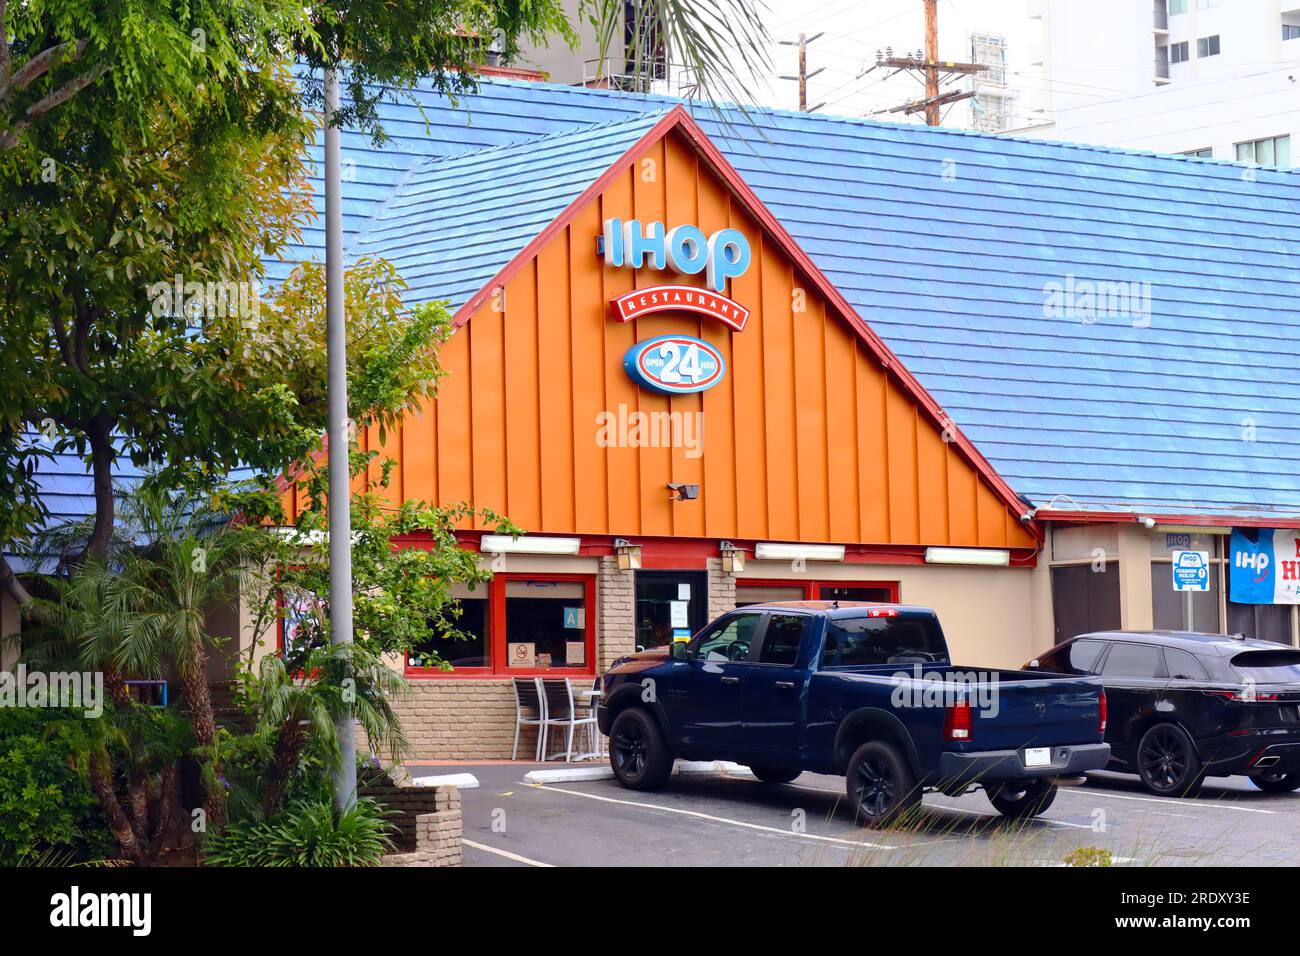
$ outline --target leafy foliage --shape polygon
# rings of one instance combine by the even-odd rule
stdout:
[[[106,831],[96,798],[86,781],[77,773],[72,759],[75,747],[72,733],[59,727],[59,722],[78,718],[68,712],[30,708],[0,708],[0,866],[7,867],[38,859],[50,851],[70,853],[76,857],[99,856],[108,850],[102,838]]]
[[[384,819],[385,810],[370,798],[361,798],[339,815],[328,800],[299,803],[284,810],[268,821],[233,822],[225,833],[209,842],[205,856],[205,863],[216,866],[323,867],[361,867],[378,865],[382,855],[393,848],[391,835],[395,828]]]

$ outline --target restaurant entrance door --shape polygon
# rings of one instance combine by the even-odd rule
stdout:
[[[685,640],[707,624],[707,577],[705,572],[642,570],[635,574],[635,641],[637,650],[666,646],[675,639]]]

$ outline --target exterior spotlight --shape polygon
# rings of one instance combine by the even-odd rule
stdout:
[[[667,486],[671,493],[672,500],[678,501],[693,500],[699,497],[700,486],[696,484],[669,483]]]
[[[615,538],[614,545],[619,570],[636,570],[642,568],[641,546],[632,544],[624,538]]]
[[[721,567],[723,572],[733,574],[743,572],[745,565],[745,551],[729,541],[722,541],[719,548],[721,560]]]

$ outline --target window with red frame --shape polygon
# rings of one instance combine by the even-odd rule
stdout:
[[[408,658],[407,669],[413,676],[452,677],[546,675],[589,675],[594,673],[594,610],[595,580],[593,575],[536,574],[499,574],[475,591],[452,589],[463,610],[457,628],[466,635],[463,639],[437,638],[428,647],[453,668],[445,671],[437,667],[432,656],[423,659],[418,650]]]
[[[899,583],[894,581],[753,580],[739,579],[736,585],[736,606],[782,601],[821,600],[858,601],[888,603],[896,603],[899,599]]]

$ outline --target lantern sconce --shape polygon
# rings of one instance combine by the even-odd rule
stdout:
[[[642,555],[641,546],[633,544],[622,538],[615,538],[614,547],[617,558],[617,565],[619,570],[636,570],[642,568]]]
[[[730,541],[722,541],[719,548],[721,559],[721,568],[724,573],[734,574],[743,572],[745,567],[745,551]]]

